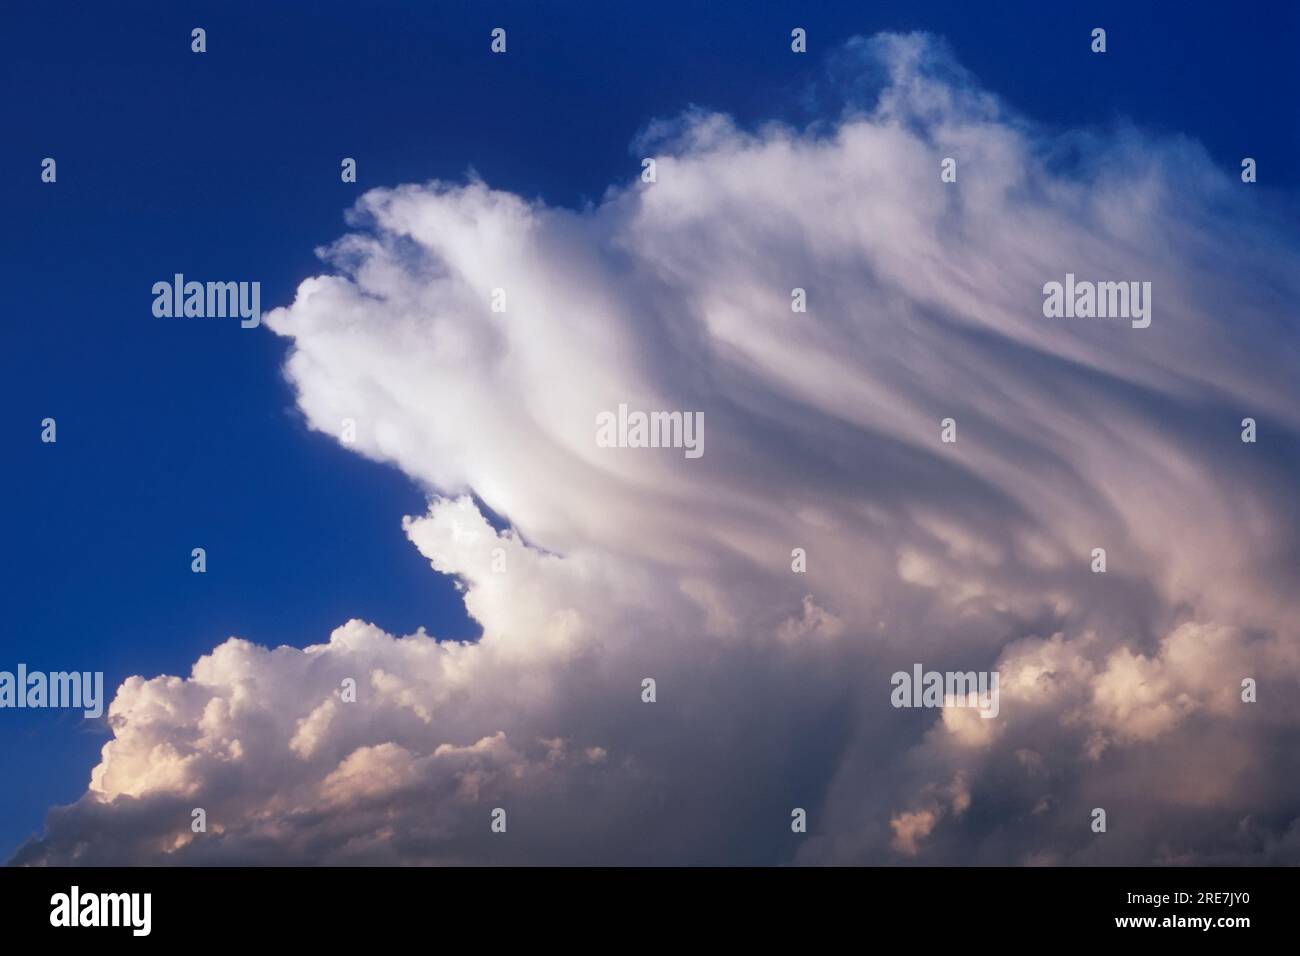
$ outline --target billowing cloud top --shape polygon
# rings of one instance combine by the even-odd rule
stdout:
[[[304,650],[229,639],[181,678],[130,679],[118,691],[109,718],[114,733],[81,801],[50,811],[46,835],[18,851],[16,862],[1095,863],[1300,861],[1296,620],[1300,579],[1293,473],[1300,430],[1293,309],[1300,290],[1296,232],[1193,142],[1125,129],[1056,132],[1010,113],[927,37],[886,35],[853,42],[834,59],[828,83],[844,97],[833,121],[747,130],[704,110],[649,127],[635,152],[656,159],[655,181],[616,185],[595,208],[559,210],[472,181],[372,190],[359,201],[349,234],[323,253],[331,267],[265,321],[293,344],[286,370],[308,422],[365,455],[395,464],[432,492],[428,514],[406,519],[406,533],[437,572],[456,576],[482,639],[466,644],[391,635],[355,620]],[[891,707],[891,674],[913,668],[1000,673],[999,715]],[[597,416],[619,408],[703,413],[702,451],[601,447]],[[1044,316],[1045,284],[1082,281],[1150,282],[1150,322]],[[202,806],[209,832],[191,832],[191,808]],[[1242,442],[1242,418],[1257,421],[1258,442]],[[494,808],[507,811],[507,833],[489,829]],[[793,809],[807,811],[807,833],[791,832]],[[940,179],[943,159],[956,159],[957,182]],[[1106,809],[1107,833],[1091,828],[1094,808]],[[1106,549],[1106,573],[1093,573],[1094,548]],[[941,421],[951,418],[958,441],[941,442]],[[1257,702],[1243,701],[1243,679],[1257,682]],[[510,524],[494,528],[477,501]]]

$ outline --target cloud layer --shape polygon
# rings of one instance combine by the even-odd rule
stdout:
[[[1293,311],[1300,289],[1297,234],[1192,141],[1123,128],[1058,132],[1011,113],[926,36],[885,35],[852,43],[833,59],[825,90],[842,97],[833,117],[798,130],[777,123],[749,131],[702,109],[649,127],[635,153],[656,158],[656,181],[613,186],[597,206],[577,211],[548,207],[470,180],[367,192],[326,262],[266,324],[293,344],[286,370],[309,425],[336,437],[355,422],[354,451],[396,465],[431,491],[429,513],[406,519],[406,533],[436,572],[455,576],[483,636],[469,645],[347,622],[322,645],[269,649],[234,637],[200,660],[189,677],[132,678],[119,689],[108,718],[114,733],[81,801],[51,811],[44,837],[20,849],[16,862],[1001,863],[1300,862],[1300,784],[1297,780],[1300,546],[1293,476],[1300,431]],[[917,663],[936,670],[999,670],[1000,714],[892,708],[890,675]],[[1043,317],[1043,285],[1070,272],[1081,279],[1152,282],[1152,323]],[[704,412],[706,452],[597,447],[595,417],[618,407]],[[210,832],[190,833],[190,809],[205,807]],[[1260,441],[1240,441],[1242,418],[1257,419]],[[793,808],[808,811],[808,834],[790,832]],[[940,181],[942,158],[957,159],[957,183]],[[1259,682],[1258,703],[1240,700],[1244,677]],[[940,442],[942,419],[957,421],[957,443]],[[1107,810],[1108,833],[1089,829],[1095,807]],[[495,807],[507,810],[506,834],[488,828]],[[807,551],[807,573],[791,572],[792,549]],[[791,312],[793,288],[806,289],[807,313]],[[1089,570],[1096,547],[1107,550],[1106,574]],[[656,702],[641,701],[645,677],[656,680]]]

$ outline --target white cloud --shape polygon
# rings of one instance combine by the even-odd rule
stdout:
[[[834,65],[840,80],[883,66],[891,80],[877,101],[850,100],[841,117],[800,130],[774,124],[752,133],[705,111],[651,126],[643,141],[658,157],[658,182],[614,187],[598,206],[578,212],[531,203],[476,181],[375,190],[362,197],[350,234],[325,253],[332,272],[302,282],[294,302],[264,320],[293,345],[286,369],[309,425],[332,435],[354,419],[357,452],[395,465],[439,495],[405,530],[436,572],[456,576],[483,638],[471,644],[392,636],[354,620],[320,646],[271,649],[233,638],[199,661],[189,678],[130,679],[111,705],[113,734],[82,802],[52,811],[46,837],[20,851],[18,860],[686,862],[864,861],[1147,862],[1170,847],[1212,860],[1293,858],[1300,793],[1272,759],[1295,740],[1297,706],[1280,694],[1246,706],[1234,690],[1245,675],[1277,688],[1300,675],[1285,635],[1297,609],[1292,481],[1278,453],[1237,441],[1239,418],[1256,416],[1269,442],[1295,441],[1295,337],[1278,333],[1300,290],[1296,243],[1192,143],[1124,130],[1053,134],[1009,113],[922,36],[887,36],[851,44]],[[1001,669],[999,718],[890,709],[889,674],[916,661],[940,669]],[[1153,282],[1153,325],[1043,318],[1042,286],[1067,274]],[[596,447],[595,415],[618,406],[704,412],[707,454]],[[1125,841],[1089,841],[1085,814],[1100,801],[1129,824]],[[192,805],[204,805],[221,830],[176,846]],[[1251,785],[1196,783],[1218,761],[1249,775]],[[510,841],[489,844],[488,810],[510,809]],[[812,806],[808,839],[789,840],[792,806]],[[493,530],[467,492],[518,530]],[[939,181],[943,156],[959,157],[958,184]],[[958,419],[958,444],[939,443],[939,421]],[[1089,553],[1107,547],[1108,574],[1089,573]],[[791,288],[807,289],[808,313],[791,313]],[[641,678],[657,679],[657,703],[640,702]],[[807,549],[808,573],[791,573],[793,547]],[[345,677],[358,682],[356,704],[336,696]],[[506,290],[507,312],[490,311],[495,288]]]

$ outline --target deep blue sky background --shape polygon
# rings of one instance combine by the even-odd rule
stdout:
[[[129,674],[179,673],[232,633],[267,645],[318,643],[351,616],[406,634],[422,625],[438,637],[474,637],[455,592],[403,538],[400,516],[423,511],[424,493],[394,470],[363,461],[303,427],[279,370],[286,347],[266,330],[242,330],[234,320],[154,320],[150,285],[179,271],[199,280],[261,280],[264,311],[287,302],[300,279],[321,270],[312,250],[344,232],[342,213],[367,187],[462,176],[472,166],[489,184],[562,205],[597,200],[607,185],[640,172],[628,143],[647,122],[695,104],[731,112],[744,124],[772,117],[804,122],[799,96],[835,46],[854,34],[922,28],[943,36],[982,84],[1031,117],[1065,127],[1130,119],[1145,127],[1190,134],[1232,171],[1246,154],[1258,158],[1262,190],[1296,187],[1300,134],[1296,114],[1297,4],[1008,2],[604,2],[288,2],[7,3],[0,9],[0,274],[4,333],[0,382],[5,566],[0,601],[0,668],[104,670],[107,693]],[[107,732],[74,712],[0,710],[0,859],[40,826],[46,808],[82,794]],[[1110,51],[1102,58],[1087,51],[1091,27],[1107,27]],[[488,32],[497,25],[509,30],[509,54],[489,55]],[[809,30],[809,55],[789,53],[790,28]],[[358,158],[359,184],[340,183],[341,157]],[[40,420],[58,419],[58,445],[39,443]],[[208,574],[190,573],[190,548],[207,548]],[[190,53],[190,28],[208,29],[208,53]],[[39,162],[57,158],[58,184],[41,184]]]

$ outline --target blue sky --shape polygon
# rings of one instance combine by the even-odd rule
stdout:
[[[4,402],[7,564],[1,666],[104,671],[109,688],[130,675],[186,674],[193,661],[232,634],[271,646],[312,644],[353,616],[400,635],[423,626],[438,637],[469,638],[477,633],[449,579],[433,574],[402,532],[400,517],[424,510],[425,491],[396,469],[361,459],[306,428],[281,370],[288,343],[229,322],[169,322],[152,318],[150,285],[172,275],[261,281],[263,310],[289,303],[298,282],[322,269],[312,250],[343,234],[343,213],[366,188],[463,177],[472,167],[490,186],[578,208],[639,171],[628,144],[647,123],[695,105],[732,114],[743,127],[768,118],[811,121],[803,91],[821,73],[825,54],[853,35],[920,29],[941,35],[982,85],[1034,120],[1061,129],[1130,120],[1148,130],[1187,133],[1229,171],[1247,154],[1258,159],[1262,191],[1295,187],[1300,127],[1295,121],[1297,15],[1293,4],[960,2],[684,3],[322,3],[10,4],[0,25],[2,229],[0,267],[6,293]],[[40,827],[46,808],[79,797],[107,735],[66,711],[0,713],[0,848],[11,849]],[[1090,55],[1086,36],[1097,24],[1109,30],[1106,57]],[[492,27],[509,29],[509,56],[487,54]],[[790,27],[808,29],[810,55],[789,55]],[[359,184],[338,181],[341,157],[358,159]],[[39,421],[58,419],[58,445],[39,443]],[[190,548],[207,548],[208,574],[190,574]],[[189,52],[191,27],[207,29],[208,53]],[[56,157],[58,184],[41,184],[38,163]]]

